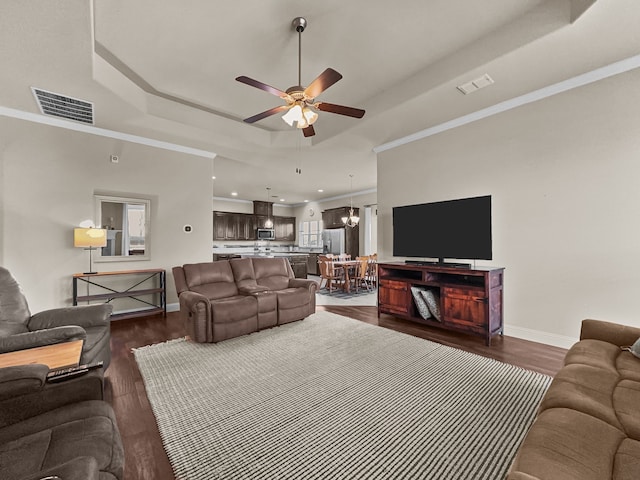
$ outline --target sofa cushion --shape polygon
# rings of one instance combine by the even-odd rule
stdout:
[[[250,258],[242,258],[240,259],[233,259],[229,261],[230,265],[232,269],[236,285],[241,289],[244,287],[252,287],[256,285],[256,279],[252,259]]]
[[[619,355],[616,360],[616,368],[621,378],[626,379],[632,380],[640,382],[640,359],[638,359],[628,352],[622,351]]]
[[[640,382],[629,380],[622,380],[617,385],[613,393],[613,405],[618,418],[626,434],[633,439],[640,441]],[[640,471],[638,477],[640,479]]]
[[[288,309],[297,307],[308,304],[310,300],[308,290],[305,288],[287,288],[275,292],[278,299],[278,309]]]
[[[12,323],[26,326],[31,316],[26,299],[21,290],[20,286],[7,269],[0,267],[0,323],[6,324]]]
[[[246,296],[239,295],[210,301],[212,312],[212,316],[214,323],[231,323],[252,317],[257,317],[258,309],[258,304],[256,299],[251,296]]]
[[[228,261],[221,261],[219,262],[214,262],[194,264],[188,264],[183,267],[186,281],[189,290],[201,294],[209,299],[217,299],[229,297],[237,295],[238,293],[232,269]]]
[[[640,442],[635,440],[625,439],[620,445],[616,453],[612,478],[616,480],[634,480],[639,477],[640,467]]]
[[[572,364],[566,366],[559,371],[545,395],[540,407],[540,411],[550,408],[568,408],[582,412],[598,418],[618,428],[622,428],[614,409],[613,400],[613,393],[619,381],[619,376],[601,368],[597,368],[589,365]]]
[[[289,271],[290,267],[287,258],[252,258],[256,279],[257,285],[265,286],[274,291],[287,289],[289,285],[289,280],[292,276]]]
[[[572,364],[581,364],[588,365],[606,370],[617,375],[616,362],[617,358],[620,353],[620,348],[613,344],[601,340],[587,339],[578,342],[572,346],[565,357],[565,365]]]
[[[534,425],[521,445],[517,459],[512,467],[513,471],[521,471],[540,479],[567,480],[599,480],[611,478],[615,462],[620,462],[617,453],[618,448],[626,437],[620,430],[599,419],[575,410],[564,408],[553,408],[543,411],[538,417]]]
[[[57,409],[4,428],[0,430],[0,478],[7,479],[27,477],[38,472],[69,461],[78,457],[91,457],[95,459],[100,470],[110,473],[118,478],[122,478],[123,453],[114,415],[108,404],[102,401],[86,401]]]

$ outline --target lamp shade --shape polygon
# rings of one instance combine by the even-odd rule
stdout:
[[[86,248],[95,247],[103,247],[107,245],[107,233],[106,229],[90,228],[74,228],[74,247],[82,247]]]

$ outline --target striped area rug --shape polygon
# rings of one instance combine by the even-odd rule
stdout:
[[[141,348],[134,351],[170,462],[178,480],[435,479],[494,480],[504,478],[517,449],[535,415],[535,411],[552,378],[435,343],[326,312],[318,312],[307,319],[217,344],[194,344],[183,339]]]

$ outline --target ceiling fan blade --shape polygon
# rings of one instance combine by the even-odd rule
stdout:
[[[365,115],[365,110],[359,109],[352,107],[345,106],[339,105],[323,102],[319,102],[315,105],[319,110],[332,113],[348,116],[356,118],[361,118]]]
[[[245,119],[243,121],[247,123],[253,123],[280,112],[291,107],[288,105],[281,105],[268,110]]]
[[[291,97],[287,93],[276,88],[263,83],[245,76],[240,76],[236,78],[236,81],[249,85],[267,92],[284,99]]]
[[[302,129],[304,137],[310,137],[315,135],[315,131],[313,125],[309,125],[309,126],[303,129]]]
[[[318,76],[304,91],[305,95],[309,98],[315,98],[320,95],[324,91],[341,79],[342,75],[336,71],[331,68],[328,68]]]

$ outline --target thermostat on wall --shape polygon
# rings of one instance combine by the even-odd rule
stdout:
[[[192,231],[192,226],[190,225],[184,225],[183,229],[185,233],[191,233]]]

